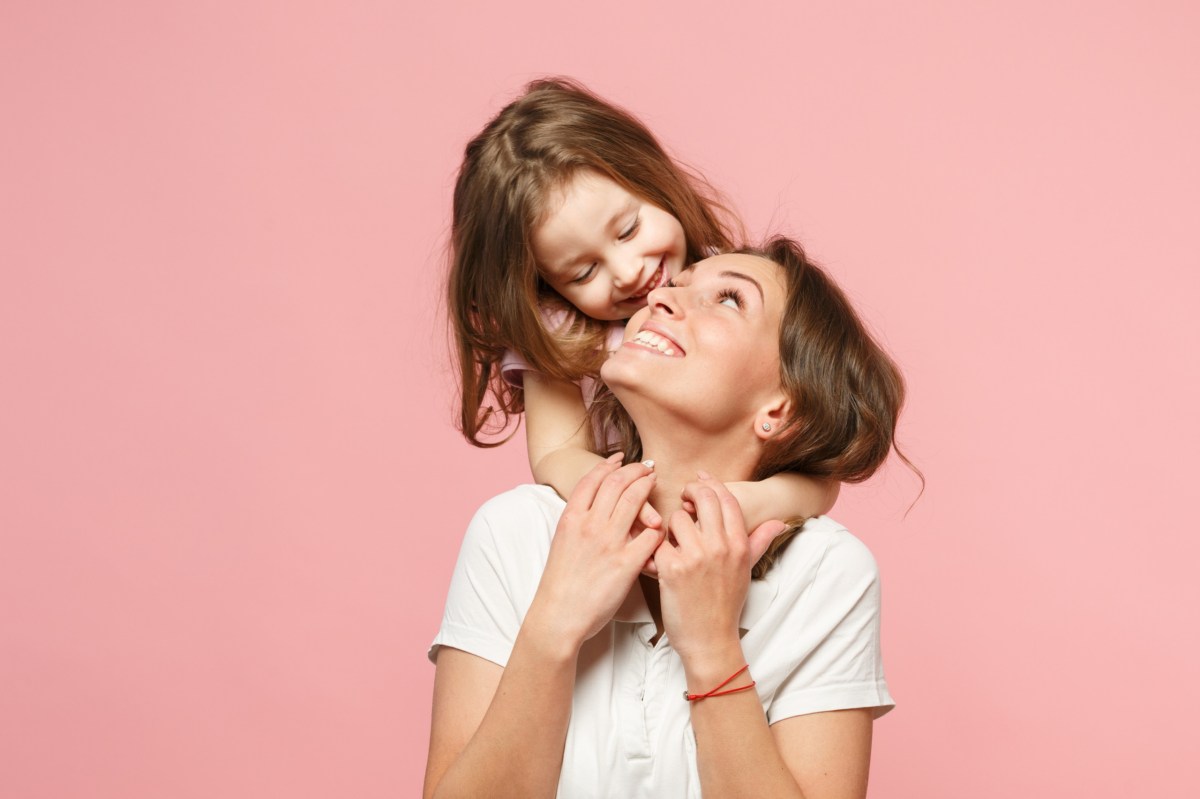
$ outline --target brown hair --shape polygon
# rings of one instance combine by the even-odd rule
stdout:
[[[573,381],[597,373],[604,354],[605,323],[588,318],[560,297],[540,277],[532,250],[531,233],[543,216],[546,197],[581,170],[593,170],[679,219],[685,233],[688,263],[730,247],[732,238],[729,215],[707,182],[672,160],[646,127],[630,114],[602,100],[577,83],[563,79],[546,79],[529,83],[523,95],[503,109],[467,146],[454,193],[448,297],[449,316],[454,332],[461,393],[460,430],[476,446],[493,446],[506,440],[489,441],[482,437],[502,433],[524,408],[522,392],[501,380],[498,367],[506,350],[515,350],[535,369],[551,377]],[[566,311],[566,325],[552,333],[545,328],[540,309],[548,306]]]
[[[760,480],[783,471],[853,483],[869,479],[894,449],[903,462],[921,475],[895,444],[895,430],[905,394],[904,381],[896,365],[870,334],[841,289],[821,268],[808,259],[799,243],[777,235],[758,248],[743,248],[736,252],[762,257],[777,264],[785,277],[787,295],[781,317],[779,345],[781,386],[791,402],[790,417],[765,444],[752,479]],[[592,408],[600,423],[617,428],[630,461],[641,459],[641,446],[631,420],[608,391]],[[790,530],[777,537],[753,571],[756,578],[764,574],[804,519],[789,520]]]

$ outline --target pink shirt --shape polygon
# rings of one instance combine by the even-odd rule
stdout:
[[[536,371],[520,354],[512,350],[507,350],[500,364],[500,374],[505,381],[518,388],[523,387],[524,372]],[[602,384],[598,377],[588,375],[577,382],[586,408],[590,408]],[[607,326],[605,347],[609,354],[616,351],[623,343],[624,323],[613,321]],[[549,311],[543,308],[543,321],[548,329],[555,330],[566,322],[566,313],[562,311]],[[598,427],[594,432],[594,441],[604,442],[604,450],[614,450],[619,443],[611,430],[605,430]]]

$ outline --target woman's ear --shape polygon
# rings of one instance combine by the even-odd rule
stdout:
[[[774,437],[791,416],[791,400],[781,392],[772,396],[770,400],[761,407],[755,418],[755,434],[764,442]]]

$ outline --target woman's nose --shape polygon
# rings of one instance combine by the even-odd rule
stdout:
[[[677,287],[660,286],[650,291],[647,297],[647,303],[651,310],[652,316],[657,315],[671,317],[678,317],[682,315],[683,308],[679,300]]]

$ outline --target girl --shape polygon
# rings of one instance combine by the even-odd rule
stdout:
[[[525,414],[529,460],[535,480],[568,497],[580,478],[602,460],[595,452],[612,450],[609,432],[587,423],[587,409],[596,393],[598,368],[620,343],[624,320],[646,304],[646,296],[696,260],[732,247],[731,227],[707,184],[675,163],[640,121],[571,82],[559,79],[531,82],[524,95],[503,109],[468,145],[454,195],[448,302],[456,339],[461,385],[460,425],[466,439],[480,447],[504,442],[486,438],[507,430],[514,415]],[[773,518],[807,518],[828,512],[838,493],[838,481],[781,473],[759,483],[744,482],[731,485],[751,528]],[[640,520],[651,527],[661,520],[648,505]]]

